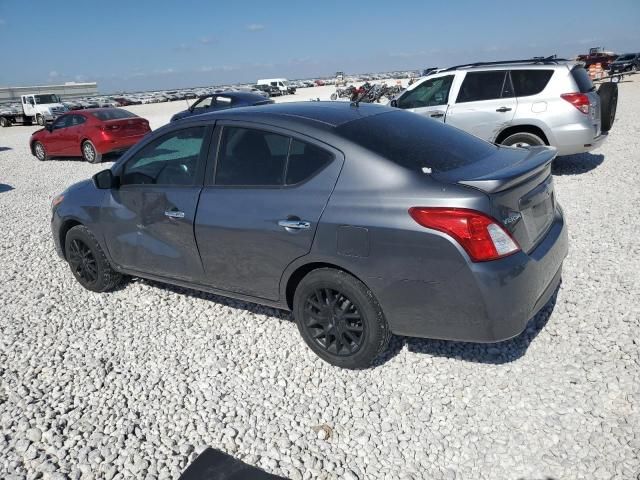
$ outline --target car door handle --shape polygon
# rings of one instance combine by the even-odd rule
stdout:
[[[309,229],[311,225],[310,222],[301,220],[278,220],[278,225],[286,229],[294,229],[296,230]]]
[[[164,212],[164,214],[165,216],[171,218],[183,218],[185,217],[185,213],[181,211],[175,210],[168,210]]]
[[[496,112],[500,112],[502,113],[507,112],[512,110],[512,108],[506,107],[501,107],[497,109],[496,108]]]
[[[444,112],[440,111],[436,111],[430,114],[431,119],[432,118],[439,118],[444,116]]]

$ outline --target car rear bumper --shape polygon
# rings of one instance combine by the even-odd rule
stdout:
[[[580,124],[572,124],[558,129],[554,132],[555,138],[555,142],[553,146],[557,148],[558,156],[570,155],[584,153],[592,150],[600,146],[606,140],[608,133],[597,132],[594,126],[590,124],[586,125]]]
[[[521,252],[496,261],[476,263],[470,263],[441,282],[425,282],[404,280],[377,292],[382,307],[393,333],[408,336],[483,343],[503,341],[518,335],[525,329],[527,324],[554,294],[561,280],[562,263],[568,252],[568,234],[561,211],[557,210],[555,219],[548,233],[532,252],[527,254]]]
[[[98,139],[93,143],[100,154],[107,154],[126,150],[140,141],[146,134],[125,137],[104,139]]]

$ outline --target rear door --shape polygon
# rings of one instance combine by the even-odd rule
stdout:
[[[446,123],[466,131],[492,143],[498,134],[512,123],[516,111],[517,103],[508,71],[504,70],[491,70],[479,72],[470,71],[465,74],[455,100],[448,109]]]
[[[225,121],[218,130],[218,151],[215,172],[211,172],[200,199],[195,225],[195,232],[208,284],[220,289],[273,300],[279,298],[279,282],[283,272],[290,263],[310,251],[318,222],[337,180],[343,161],[341,153],[313,139],[283,130]]]
[[[121,266],[144,273],[196,282],[202,279],[202,267],[193,231],[197,204],[202,187],[206,154],[211,127],[202,125],[187,127],[171,131],[145,145],[131,156],[117,173],[121,184],[119,188],[113,190],[103,217],[105,235],[111,256]]]
[[[429,78],[403,93],[396,101],[397,107],[430,117],[440,121],[445,121],[445,117],[447,113],[449,101],[449,96],[455,76],[454,74],[448,74]]]

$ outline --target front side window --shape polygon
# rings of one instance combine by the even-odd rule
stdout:
[[[205,136],[206,128],[201,126],[183,129],[169,133],[150,143],[137,153],[125,164],[121,178],[121,185],[193,185],[196,180],[200,154]]]
[[[398,99],[397,104],[399,108],[405,109],[444,105],[448,103],[449,92],[453,81],[454,75],[445,76],[431,79],[425,81]]]
[[[287,158],[289,146],[289,137],[265,131],[233,127],[223,127],[216,171],[215,183],[219,185],[250,186],[273,186],[282,185],[284,181],[284,170]]]
[[[484,72],[470,72],[466,74],[461,86],[457,99],[457,103],[498,99],[509,95],[503,95],[503,88],[505,84],[506,76],[506,71],[486,71]]]

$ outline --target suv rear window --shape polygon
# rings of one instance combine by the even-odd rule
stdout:
[[[444,172],[473,164],[494,153],[499,148],[474,136],[420,115],[401,111],[370,116],[360,120],[347,123],[337,128],[336,132],[349,140],[401,166],[421,173],[425,167],[431,169],[433,173]]]
[[[92,112],[92,115],[102,121],[106,121],[120,119],[133,118],[138,116],[128,111],[122,109],[112,108],[106,108],[96,111]]]
[[[586,93],[594,90],[595,88],[587,72],[584,68],[578,66],[572,69],[571,74],[577,85],[580,93]]]
[[[543,91],[547,85],[553,73],[553,70],[511,70],[511,76],[516,96],[521,97],[535,95]]]

